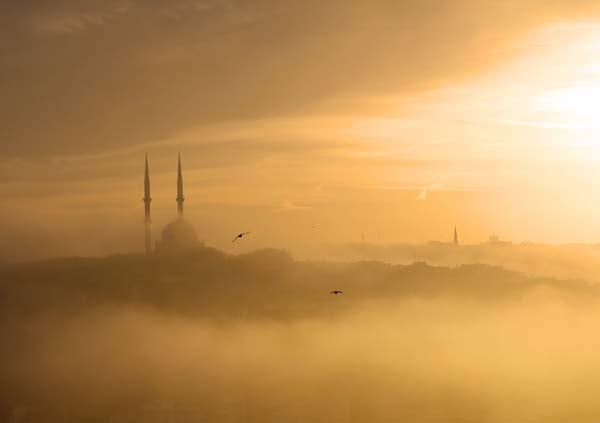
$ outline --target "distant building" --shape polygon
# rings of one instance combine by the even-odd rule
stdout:
[[[454,229],[454,234],[453,241],[454,245],[459,245],[457,230],[456,225]]]
[[[150,183],[148,163],[147,155],[146,154],[145,163],[144,193],[143,201],[145,206],[145,252],[147,253],[151,252],[152,247],[151,234],[151,224],[150,207],[150,203],[152,200],[150,196]]]
[[[488,244],[503,244],[506,242],[501,241],[498,235],[493,234],[489,236]]]
[[[198,240],[196,232],[192,224],[187,221],[183,218],[183,205],[185,198],[183,194],[183,180],[181,166],[181,160],[179,155],[178,160],[177,191],[177,195],[176,199],[178,216],[177,219],[167,224],[162,231],[162,236],[160,241],[156,243],[156,250],[173,250],[185,248],[189,248],[201,245]],[[148,166],[146,158],[145,185],[145,195],[144,199],[146,218],[146,236],[145,238],[146,252],[151,252],[150,205],[150,186]]]

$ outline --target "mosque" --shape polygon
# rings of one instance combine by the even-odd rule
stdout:
[[[180,156],[178,156],[177,195],[176,199],[178,216],[177,219],[167,224],[162,232],[162,237],[160,241],[156,242],[155,250],[160,251],[170,251],[185,248],[189,248],[201,245],[197,237],[194,227],[187,221],[183,217],[183,204],[185,199],[183,193],[183,181]],[[145,166],[144,191],[144,196],[143,200],[145,207],[145,249],[146,253],[152,252],[152,236],[151,225],[150,204],[152,200],[150,193],[150,180],[147,156],[146,155]]]

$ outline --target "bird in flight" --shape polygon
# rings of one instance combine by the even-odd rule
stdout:
[[[339,290],[334,290],[329,293],[335,295],[342,294],[343,294],[343,291]]]
[[[251,232],[244,232],[242,233],[238,233],[240,234],[236,235],[232,241],[233,242],[238,241],[236,240],[241,239],[246,235],[250,233]]]

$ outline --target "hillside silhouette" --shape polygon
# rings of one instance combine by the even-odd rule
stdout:
[[[373,261],[347,263],[294,261],[288,253],[278,250],[263,250],[241,255],[232,255],[210,248],[201,247],[182,251],[177,254],[119,255],[102,258],[68,258],[0,267],[0,302],[5,313],[73,312],[99,306],[146,306],[164,312],[213,317],[263,317],[282,318],[307,317],[328,312],[332,300],[327,294],[333,289],[342,288],[346,294],[335,304],[337,312],[366,301],[419,297],[459,296],[491,301],[513,298],[543,287],[560,290],[564,293],[598,295],[598,289],[583,281],[562,281],[546,278],[529,278],[496,266],[473,264],[452,268],[430,266],[423,262],[406,265],[394,265]]]
[[[475,263],[497,266],[533,277],[539,277],[565,279],[583,279],[594,282],[600,282],[600,244],[567,244],[553,245],[527,242],[517,243],[498,241],[464,245],[432,241],[424,244],[410,244],[406,243],[386,244],[355,243],[323,245],[304,252],[300,251],[295,255],[307,259],[317,257],[328,260],[343,261],[375,260],[396,264],[410,264],[416,261],[423,261],[436,266],[448,266],[452,267]]]

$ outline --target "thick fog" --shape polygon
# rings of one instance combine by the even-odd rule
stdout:
[[[266,422],[270,421],[375,422],[381,421],[448,422],[580,421],[600,417],[600,407],[595,400],[600,372],[600,343],[594,335],[600,322],[598,288],[585,282],[532,279],[495,267],[476,265],[455,268],[433,267],[423,264],[395,266],[375,262],[343,263],[296,262],[284,252],[269,250],[236,257],[204,248],[176,255],[132,255],[93,259],[69,259],[2,267],[0,273],[1,329],[4,335],[0,376],[2,420],[15,422],[142,421],[230,421]],[[340,288],[344,294],[330,295],[329,291]]]

